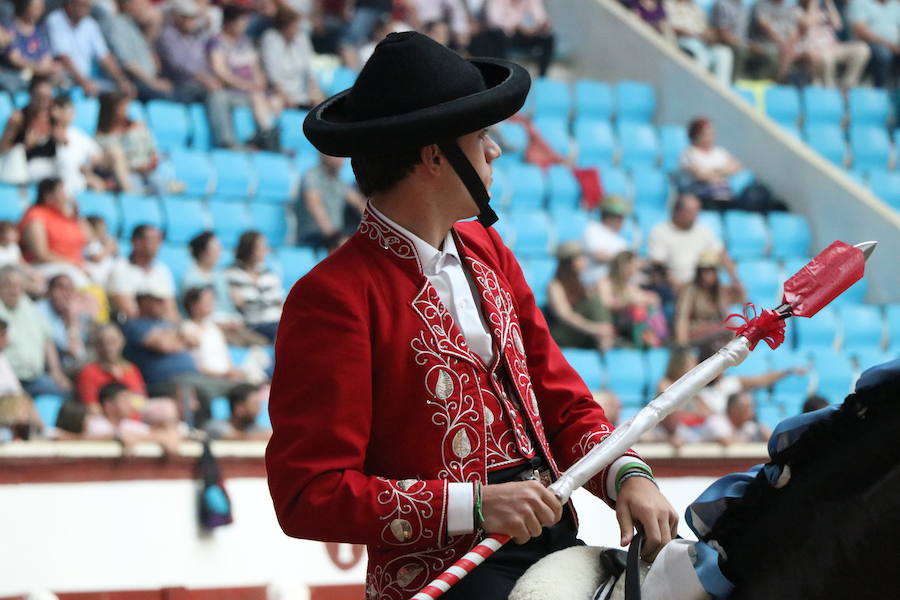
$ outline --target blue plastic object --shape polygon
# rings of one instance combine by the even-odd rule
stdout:
[[[605,166],[600,168],[600,177],[604,192],[604,195],[615,195],[627,200],[632,198],[634,193],[628,176],[625,170],[619,167]]]
[[[96,130],[99,113],[99,100],[96,98],[86,98],[78,100],[73,100],[73,105],[75,112],[75,118],[72,124],[88,134],[93,134]]]
[[[618,122],[631,121],[645,123],[651,123],[655,114],[656,104],[655,89],[649,84],[642,82],[624,80],[619,82],[615,86],[615,93]]]
[[[108,232],[115,237],[119,237],[120,221],[120,215],[116,197],[112,194],[103,192],[83,191],[77,198],[80,214],[86,217],[95,216],[102,217],[106,223]]]
[[[839,89],[813,86],[808,86],[803,90],[804,120],[806,124],[818,124],[822,123],[836,125],[841,125],[845,111],[843,98]]]
[[[283,111],[279,123],[281,144],[284,149],[291,150],[298,152],[317,152],[302,132],[302,127],[307,111],[301,111],[292,109]]]
[[[35,407],[44,425],[48,427],[55,427],[58,415],[61,407],[64,401],[62,397],[53,395],[39,395],[33,399]]]
[[[184,291],[181,286],[184,276],[187,271],[193,264],[193,260],[186,244],[173,244],[167,239],[165,244],[160,247],[158,255],[158,260],[168,266],[176,283],[176,287],[179,293]]]
[[[563,157],[568,157],[571,152],[571,146],[567,123],[563,118],[555,116],[538,116],[533,120],[534,125],[538,132],[552,149],[558,154]]]
[[[848,92],[848,109],[851,126],[870,125],[884,127],[892,113],[890,98],[886,89],[863,87],[855,87]]]
[[[580,209],[558,208],[551,208],[550,212],[552,220],[555,225],[557,234],[557,243],[561,244],[567,241],[579,241],[583,239],[585,229],[590,219],[589,214],[585,211]]]
[[[590,118],[579,118],[574,125],[574,134],[578,149],[578,166],[594,166],[600,164],[611,164],[614,158],[616,150],[616,143],[611,125],[608,121]]]
[[[150,126],[157,144],[161,149],[168,150],[175,147],[186,147],[190,138],[191,130],[191,117],[184,104],[162,100],[152,100],[147,103],[146,110]]]
[[[175,178],[185,184],[184,195],[196,197],[205,197],[209,191],[213,172],[212,167],[205,152],[178,148],[172,151],[170,161],[175,171]]]
[[[235,136],[239,143],[246,144],[250,142],[256,134],[257,128],[250,106],[238,106],[233,108],[232,113],[232,119]]]
[[[522,160],[529,141],[528,136],[528,132],[522,124],[508,121],[500,122],[496,127],[499,131],[503,149],[504,157],[512,156]]]
[[[119,197],[120,212],[122,216],[120,236],[130,238],[133,230],[137,225],[152,225],[163,230],[163,217],[159,202],[155,197],[148,197],[124,194]]]
[[[887,131],[883,126],[869,125],[852,125],[849,132],[850,145],[853,156],[853,162],[854,168],[866,170],[887,169],[891,155],[891,143]]]
[[[869,172],[869,185],[872,192],[882,200],[894,208],[900,211],[900,172],[880,169]]]
[[[222,198],[242,199],[247,197],[252,181],[250,164],[247,154],[231,150],[218,149],[211,152],[210,156],[213,169],[215,173],[215,192],[217,197]]]
[[[790,86],[774,85],[767,88],[764,93],[765,109],[766,114],[775,121],[783,125],[792,125],[796,126],[800,115],[800,100],[797,88]]]
[[[213,145],[213,141],[207,114],[204,106],[198,103],[190,104],[189,110],[191,121],[191,147],[195,150],[207,152]]]
[[[880,309],[874,305],[846,305],[840,308],[841,319],[844,324],[843,331],[843,344],[844,348],[861,347],[881,348],[884,332],[884,321]]]
[[[256,202],[267,202],[285,204],[293,201],[296,190],[297,176],[289,158],[283,155],[269,152],[256,152],[250,155],[250,161],[257,174],[257,183],[255,194]]]
[[[311,248],[301,247],[283,247],[276,251],[278,257],[281,269],[282,280],[287,288],[291,287],[294,283],[313,268],[317,264],[318,260],[314,252]]]
[[[209,229],[209,218],[201,201],[194,199],[182,197],[166,197],[162,199],[163,209],[166,216],[166,242],[172,244],[185,244],[198,234]]]
[[[769,235],[765,220],[760,214],[741,211],[727,211],[724,217],[725,230],[728,243],[728,252],[734,259],[757,258],[765,255],[769,241]]]
[[[575,113],[577,118],[590,118],[606,120],[610,119],[614,112],[614,96],[608,83],[590,80],[578,80],[574,87],[574,95]]]
[[[287,230],[286,209],[284,205],[278,204],[257,203],[252,206],[254,224],[255,228],[265,235],[270,245],[276,248],[281,247],[284,243]]]
[[[25,208],[18,188],[14,186],[0,184],[0,220],[12,221],[13,223],[18,222],[24,212]]]
[[[625,121],[618,125],[618,136],[621,153],[620,162],[623,166],[653,166],[657,164],[660,151],[660,144],[654,127],[650,124]]]
[[[807,349],[816,347],[829,348],[833,346],[840,327],[840,321],[832,304],[824,308],[811,319],[803,318],[797,319],[792,324],[797,335],[798,347]]]
[[[581,189],[579,184],[572,172],[567,166],[559,165],[553,165],[548,169],[546,183],[547,183],[548,205],[552,211],[558,208],[566,208],[573,209],[579,206],[581,197]]]
[[[631,172],[634,189],[635,205],[645,207],[653,207],[665,210],[667,206],[670,193],[670,180],[664,171],[655,167],[646,165],[633,166]]]
[[[828,160],[834,164],[843,167],[845,163],[846,155],[846,144],[843,133],[839,125],[820,124],[819,125],[807,126],[806,135],[806,139],[809,146]]]
[[[808,223],[802,216],[781,212],[771,212],[768,217],[771,236],[772,246],[770,254],[774,258],[782,259],[808,256],[811,239],[811,231]]]
[[[572,105],[571,91],[568,84],[564,82],[547,78],[539,78],[534,81],[530,92],[531,96],[531,108],[536,118],[547,117],[555,117],[568,120]]]
[[[211,400],[210,406],[212,419],[219,421],[227,421],[231,415],[230,407],[228,399],[224,397],[216,397]]]
[[[513,212],[508,217],[516,231],[516,244],[515,251],[517,256],[532,258],[546,257],[550,248],[552,226],[546,213],[541,210],[522,212]]]
[[[737,267],[738,276],[747,290],[748,300],[763,308],[780,304],[781,278],[781,272],[777,262],[768,260],[746,260],[738,262]]]
[[[615,348],[606,352],[604,359],[609,378],[608,385],[619,395],[625,404],[625,398],[632,402],[636,399],[640,399],[641,403],[646,398],[647,376],[647,369],[641,352],[633,349]]]
[[[664,125],[659,128],[662,158],[662,168],[668,172],[672,172],[678,169],[681,155],[690,142],[688,137],[686,128],[681,125]]]
[[[357,76],[356,72],[346,67],[342,66],[336,69],[333,74],[328,90],[328,95],[333,95],[350,88],[355,82]]]
[[[572,368],[579,374],[589,389],[594,390],[602,389],[605,377],[599,354],[596,350],[572,348],[563,348],[563,355]]]
[[[506,168],[511,195],[509,202],[510,209],[517,211],[537,209],[543,208],[546,194],[546,184],[543,173],[538,166],[523,163],[519,165],[511,164]]]
[[[252,214],[243,202],[225,201],[215,199],[208,201],[208,208],[213,224],[213,229],[225,247],[234,247],[242,233],[254,228]]]
[[[527,282],[531,288],[535,296],[535,301],[538,307],[543,307],[547,301],[547,288],[555,273],[557,262],[554,258],[548,257],[526,259],[522,266],[526,277]]]

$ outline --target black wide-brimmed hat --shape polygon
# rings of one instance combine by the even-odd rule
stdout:
[[[304,132],[313,145],[324,154],[335,156],[350,156],[402,152],[468,134],[508,118],[522,107],[530,87],[530,76],[524,68],[509,61],[485,58],[466,59],[428,37],[415,32],[392,33],[378,44],[352,87],[322,102],[309,113],[304,123]]]

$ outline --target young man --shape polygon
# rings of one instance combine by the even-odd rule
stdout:
[[[486,533],[510,534],[518,542],[505,547],[447,594],[445,598],[503,599],[529,565],[551,552],[577,544],[575,510],[562,506],[544,486],[609,434],[613,427],[551,338],[517,262],[489,225],[496,219],[488,203],[492,161],[501,154],[485,128],[518,112],[527,95],[530,80],[523,68],[501,60],[465,59],[423,35],[410,32],[390,35],[379,44],[352,89],[325,101],[311,112],[303,128],[314,145],[325,154],[351,157],[358,184],[370,203],[357,233],[295,286],[285,305],[276,343],[276,366],[269,403],[274,432],[266,453],[269,483],[281,527],[293,537],[368,544],[367,599],[406,600],[467,551]],[[658,491],[646,466],[631,452],[596,477],[587,487],[615,507],[626,545],[637,522],[648,535],[648,559],[674,535],[678,517]],[[477,215],[481,223],[456,223]]]

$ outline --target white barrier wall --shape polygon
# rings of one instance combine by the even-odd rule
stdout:
[[[558,35],[567,40],[566,47],[570,49],[576,76],[608,80],[631,79],[647,81],[656,87],[658,101],[657,120],[659,124],[684,124],[700,114],[711,118],[717,126],[720,142],[786,201],[792,210],[808,218],[814,233],[813,251],[817,252],[836,239],[851,243],[878,239],[879,247],[867,266],[869,282],[869,300],[873,302],[900,302],[900,277],[896,276],[894,263],[900,255],[900,215],[806,146],[743,102],[728,89],[695,65],[689,58],[665,44],[659,36],[613,0],[546,0]]]
[[[228,479],[226,486],[233,503],[234,523],[203,536],[198,528],[195,509],[196,485],[192,480],[161,480],[89,483],[0,485],[0,533],[0,597],[16,595],[38,587],[59,591],[139,590],[168,587],[209,588],[273,585],[282,600],[305,600],[307,585],[364,583],[365,555],[348,570],[339,569],[322,543],[286,538],[277,524],[265,480],[261,478]],[[583,490],[577,491],[574,500],[581,519],[581,539],[596,545],[615,545],[619,537],[614,512]],[[680,513],[713,479],[705,477],[659,479],[661,488]],[[346,567],[354,563],[352,547],[345,546],[335,554]],[[682,523],[681,534],[690,538],[690,532]]]

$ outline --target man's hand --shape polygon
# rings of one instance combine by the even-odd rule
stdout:
[[[524,481],[490,485],[485,485],[482,489],[482,510],[484,518],[483,528],[486,532],[511,535],[516,543],[522,544],[541,534],[543,527],[552,525],[560,520],[562,513],[562,505],[554,495],[537,481]]]
[[[621,530],[621,545],[626,546],[632,541],[636,524],[641,528],[645,536],[641,558],[650,563],[662,548],[666,544],[677,534],[678,516],[675,510],[660,492],[653,482],[643,477],[632,476],[623,482],[616,502],[616,514]]]

